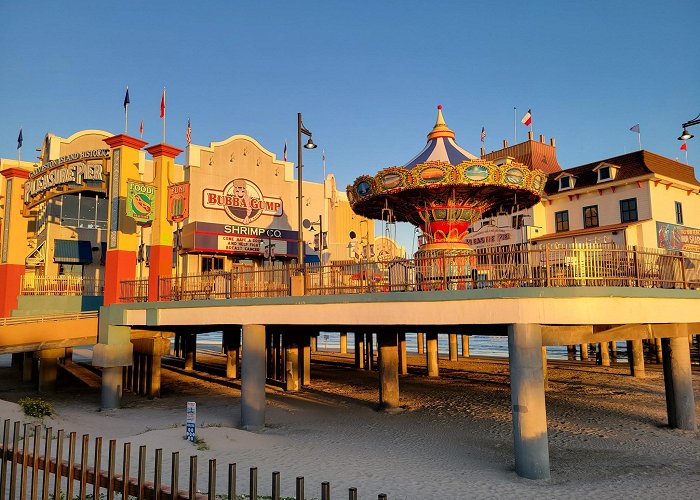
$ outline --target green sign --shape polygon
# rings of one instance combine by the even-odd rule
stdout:
[[[127,181],[126,211],[126,215],[132,218],[138,223],[147,224],[153,221],[155,217],[155,206],[156,186],[134,181]]]

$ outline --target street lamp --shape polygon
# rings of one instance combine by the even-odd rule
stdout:
[[[696,117],[682,124],[683,130],[682,134],[678,138],[678,140],[685,141],[693,138],[695,136],[688,132],[687,128],[694,125],[700,124],[700,113]]]
[[[326,240],[324,236],[322,220],[322,215],[319,215],[319,220],[314,222],[313,222],[308,219],[303,219],[303,227],[311,232],[315,231],[314,227],[319,225],[319,257],[323,251],[323,250],[327,249],[327,245]]]
[[[309,138],[307,142],[303,147],[307,149],[314,149],[318,146],[312,142],[312,133],[303,126],[302,118],[302,114],[298,112],[298,199],[298,264],[302,270],[303,269],[304,261],[304,243],[302,231],[303,196],[302,177],[303,164],[302,161],[302,134]]]

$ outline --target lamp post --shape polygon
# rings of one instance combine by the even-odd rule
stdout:
[[[682,134],[678,138],[678,140],[685,141],[693,138],[695,136],[687,131],[688,127],[700,124],[700,113],[696,117],[682,124],[683,130]]]
[[[327,249],[327,244],[324,237],[323,226],[322,222],[323,216],[319,214],[319,220],[314,222],[313,222],[308,219],[304,219],[302,224],[304,228],[310,230],[312,233],[314,230],[314,226],[319,226],[319,261],[323,250]]]
[[[304,259],[304,242],[302,230],[303,212],[303,201],[302,172],[303,168],[302,157],[302,135],[305,135],[309,138],[307,142],[303,147],[307,149],[314,149],[318,146],[312,142],[312,133],[303,126],[302,118],[302,114],[298,113],[298,193],[298,264],[303,271]]]

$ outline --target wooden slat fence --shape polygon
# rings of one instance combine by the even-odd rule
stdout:
[[[112,439],[106,443],[107,449],[103,450],[103,437],[96,437],[93,441],[87,433],[78,438],[75,432],[66,433],[60,429],[54,437],[52,428],[4,419],[0,455],[0,500],[55,500],[59,499],[78,500],[95,499],[112,500],[132,497],[138,500],[192,500],[253,499],[260,498],[258,491],[258,468],[250,467],[247,494],[239,494],[237,463],[229,463],[221,470],[215,458],[207,461],[207,484],[198,484],[198,455],[190,455],[182,478],[179,452],[171,453],[169,471],[165,466],[162,448],[155,449],[152,465],[148,460],[146,446],[138,446],[136,458],[136,475],[132,475],[132,443],[125,442],[118,457],[116,440]],[[271,477],[271,499],[276,500],[282,499],[280,471],[273,471]],[[295,479],[295,499],[305,499],[304,476]],[[331,500],[331,489],[329,481],[320,484],[320,499]],[[225,473],[225,489],[217,490],[217,473]],[[348,488],[349,499],[357,499],[357,488]],[[107,462],[103,464],[103,454],[106,450]],[[153,474],[147,478],[147,465]],[[383,493],[378,495],[378,499],[387,498]]]

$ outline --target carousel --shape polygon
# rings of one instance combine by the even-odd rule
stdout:
[[[547,176],[541,171],[516,162],[509,158],[493,161],[480,159],[455,143],[455,134],[445,123],[442,112],[442,106],[438,106],[436,124],[427,136],[427,143],[423,150],[404,165],[386,168],[373,176],[367,175],[360,176],[346,189],[353,211],[359,215],[374,219],[384,219],[387,211],[391,211],[394,221],[410,223],[420,229],[418,250],[414,256],[418,272],[425,276],[435,275],[433,267],[445,267],[445,258],[449,259],[451,268],[447,274],[462,278],[461,282],[466,282],[471,273],[472,251],[465,240],[474,222],[505,212],[510,213],[530,208],[540,200]]]

